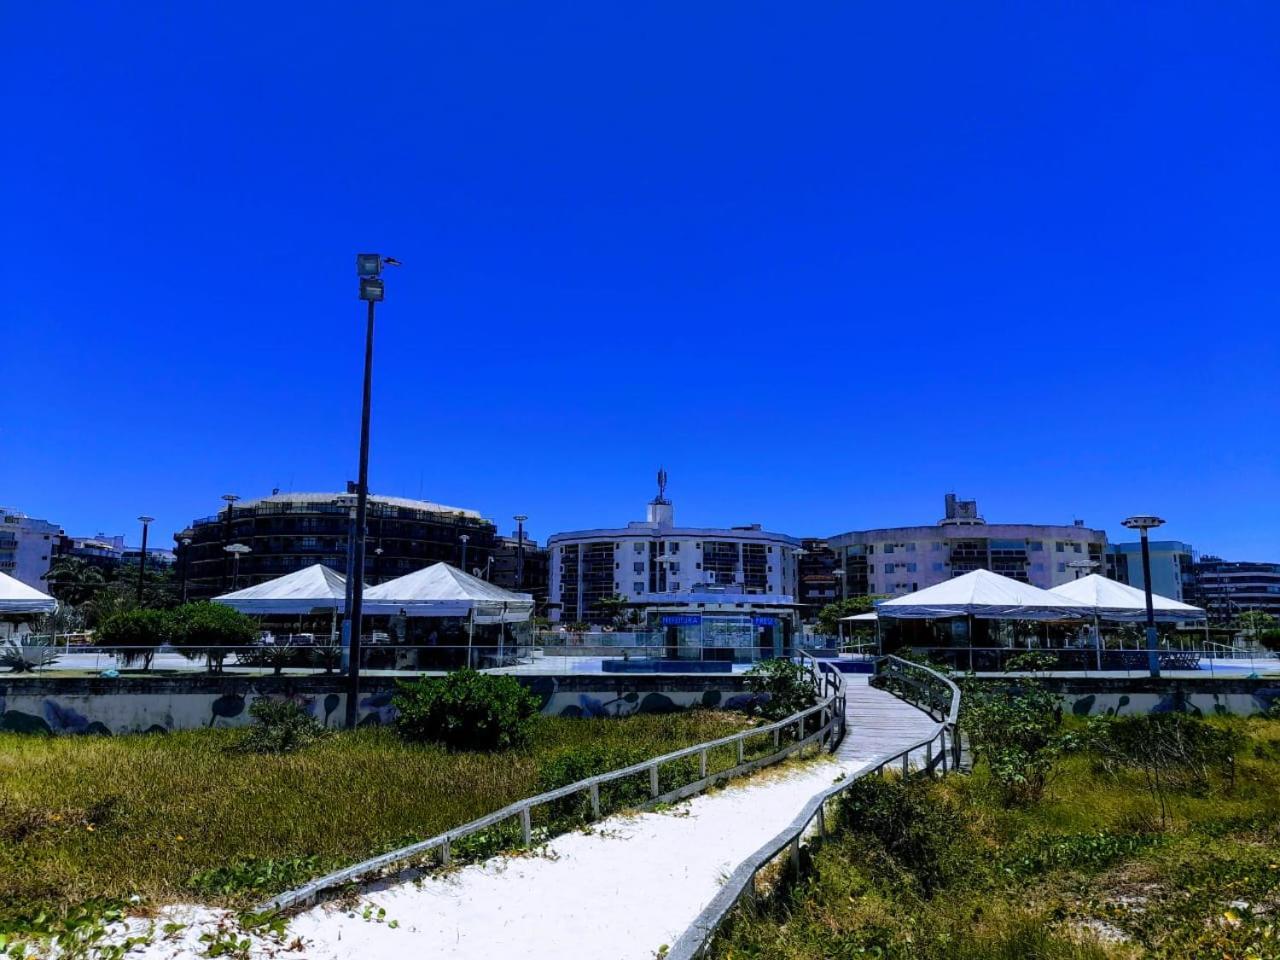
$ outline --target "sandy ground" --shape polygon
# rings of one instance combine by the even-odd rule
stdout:
[[[672,943],[716,893],[724,879],[748,855],[783,829],[813,795],[864,763],[821,759],[764,771],[750,779],[658,812],[606,818],[588,831],[561,835],[531,854],[499,858],[407,882],[368,887],[354,910],[327,903],[294,917],[282,942],[253,938],[252,957],[389,960],[413,956],[487,960],[500,957],[559,960],[569,955],[604,960],[652,960],[663,945]],[[229,936],[235,933],[234,920],[222,912],[194,906],[167,907],[153,922],[129,921],[132,935],[154,930],[153,942],[128,954],[140,960],[167,960],[205,956],[209,944],[199,939],[222,924]],[[184,925],[166,938],[162,932],[165,923]]]

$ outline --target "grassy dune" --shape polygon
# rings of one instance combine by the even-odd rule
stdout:
[[[872,957],[930,960],[1129,960],[1136,958],[1200,958],[1273,960],[1280,957],[1280,721],[1234,720],[1247,738],[1236,759],[1235,781],[1173,791],[1170,822],[1161,829],[1157,805],[1140,775],[1105,773],[1090,754],[1075,754],[1063,762],[1044,800],[1026,807],[1007,809],[996,799],[984,772],[920,784],[922,806],[939,811],[930,826],[943,838],[919,863],[892,851],[850,818],[816,855],[808,878],[737,916],[713,955],[724,960],[817,960]]]
[[[327,869],[454,827],[537,791],[540,771],[564,752],[593,744],[655,755],[743,729],[742,716],[709,710],[689,713],[601,720],[542,719],[529,747],[497,754],[449,753],[440,748],[402,744],[391,731],[374,729],[338,734],[290,756],[250,755],[233,750],[244,730],[210,730],[110,738],[0,735],[0,916],[43,907],[60,908],[92,898],[121,898],[136,894],[154,902],[196,898],[242,904]],[[713,766],[729,765],[729,755],[713,760]]]

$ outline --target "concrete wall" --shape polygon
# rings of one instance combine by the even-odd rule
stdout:
[[[328,726],[340,726],[345,715],[346,696],[341,678],[310,677],[304,678],[277,677],[247,678],[199,676],[172,678],[70,679],[0,678],[0,731],[112,734],[242,726],[250,724],[249,707],[258,698],[291,698]],[[570,717],[623,716],[639,713],[663,713],[698,706],[746,710],[752,701],[741,676],[533,676],[516,678],[539,697],[544,714]],[[394,719],[395,682],[387,678],[370,678],[361,690],[360,724],[384,724]]]
[[[1202,716],[1229,714],[1248,715],[1266,710],[1280,700],[1280,679],[1218,678],[1191,679],[1091,678],[1049,678],[1044,683],[1059,693],[1066,711],[1076,716],[1145,714],[1177,711]]]

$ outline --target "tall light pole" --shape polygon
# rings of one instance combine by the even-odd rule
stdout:
[[[241,555],[252,552],[252,548],[244,544],[238,543],[233,543],[222,548],[233,557],[232,590],[236,589],[238,585],[239,567]]]
[[[348,580],[349,678],[345,716],[347,729],[354,729],[357,723],[360,680],[360,653],[362,626],[363,585],[367,515],[369,439],[375,312],[375,304],[384,300],[384,288],[380,273],[384,265],[400,266],[399,261],[376,254],[357,254],[357,273],[359,280],[359,298],[367,303],[367,314],[358,477],[356,494],[355,541],[352,550],[352,575]]]
[[[186,604],[188,596],[187,589],[189,555],[189,550],[192,543],[192,538],[188,537],[183,537],[180,542],[182,547],[181,586],[181,603]]]
[[[517,544],[516,566],[515,575],[516,583],[515,590],[520,591],[523,587],[524,555],[524,540],[523,525],[524,521],[528,519],[527,515],[520,514],[513,517],[517,521],[518,527],[517,534],[518,546]]]
[[[227,503],[224,524],[224,532],[223,537],[224,547],[231,542],[231,526],[233,504],[241,498],[237,494],[227,493],[220,496]],[[222,589],[226,590],[229,580],[229,569],[231,565],[231,560],[229,556],[224,563],[222,582]]]
[[[144,585],[146,569],[148,534],[149,525],[155,518],[148,516],[139,516],[138,520],[142,525],[142,538],[137,593],[137,602],[139,607],[144,606]]]
[[[1151,677],[1159,678],[1160,671],[1153,605],[1148,531],[1164,524],[1163,519],[1149,515],[1139,515],[1126,518],[1121,524],[1127,528],[1138,530],[1140,534],[1146,611],[1146,632],[1149,673]]]
[[[467,571],[466,562],[467,546],[469,539],[469,535],[463,534],[459,536],[461,547],[460,567],[465,574]]]

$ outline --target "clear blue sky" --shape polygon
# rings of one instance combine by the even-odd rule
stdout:
[[[8,94],[0,169],[0,322],[6,354],[0,501],[82,533],[135,531],[138,513],[156,515],[161,540],[193,517],[215,512],[222,492],[335,489],[355,474],[363,319],[352,255],[371,249],[403,259],[379,316],[371,486],[377,492],[427,497],[505,518],[524,511],[534,535],[639,518],[662,463],[683,523],[756,523],[801,536],[938,519],[944,491],[977,497],[988,521],[1067,521],[1077,516],[1121,539],[1120,518],[1138,511],[1166,515],[1164,534],[1231,557],[1280,559],[1280,333],[1280,7],[1272,3],[1126,4],[499,4],[6,3],[0,13],[0,80]]]

